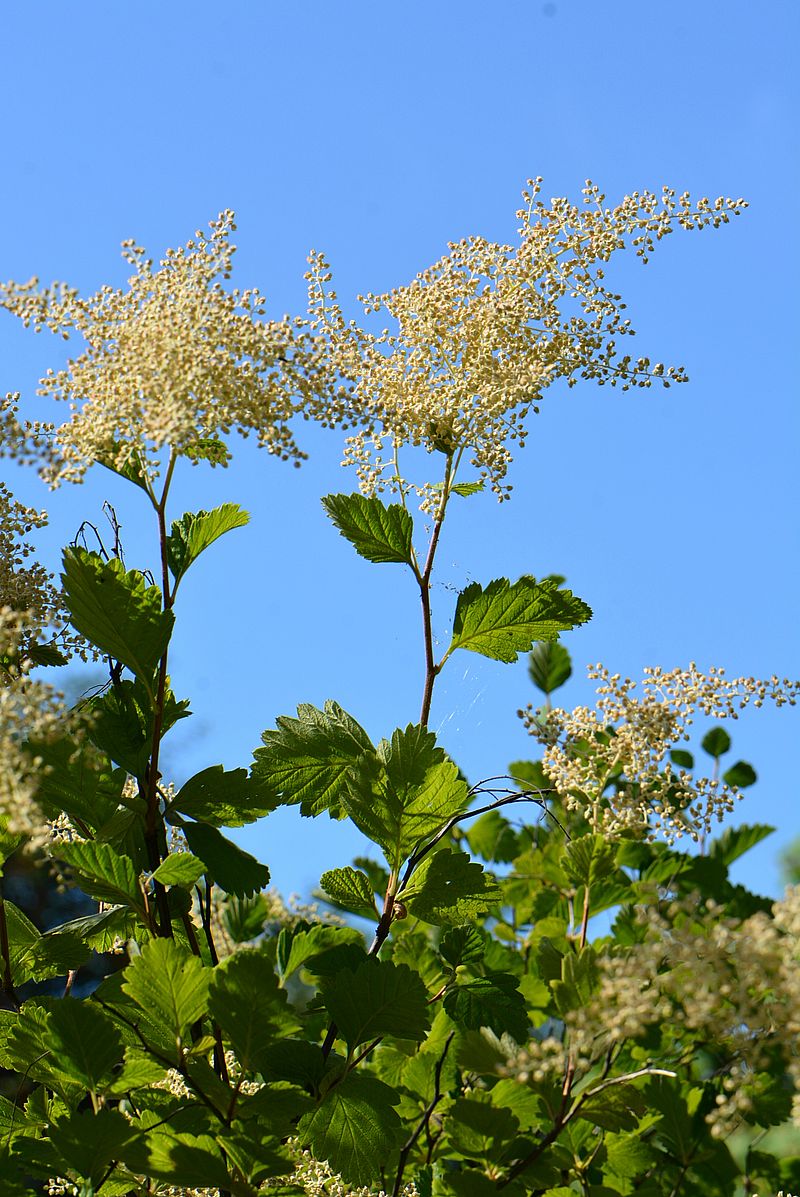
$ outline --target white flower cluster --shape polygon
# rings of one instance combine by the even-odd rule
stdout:
[[[644,942],[598,957],[599,982],[590,1002],[566,1015],[563,1038],[533,1039],[512,1057],[505,1071],[527,1081],[563,1076],[569,1064],[579,1079],[626,1041],[635,1040],[653,1026],[668,1027],[676,1068],[684,1050],[704,1045],[723,1050],[729,1061],[716,1108],[707,1119],[714,1137],[725,1137],[752,1112],[761,1084],[759,1074],[770,1068],[777,1050],[787,1074],[800,1094],[800,1059],[793,1048],[800,1033],[800,886],[791,888],[773,908],[773,918],[762,912],[743,920],[724,917],[722,910],[709,907],[700,915],[696,902],[672,903],[663,915],[654,908],[640,910],[640,917],[647,927]],[[800,1126],[800,1105],[797,1101],[794,1117]],[[671,1057],[659,1062],[669,1068]]]
[[[653,839],[662,833],[669,842],[684,834],[696,839],[732,810],[741,791],[718,777],[697,777],[670,761],[670,751],[689,739],[689,731],[696,713],[720,719],[735,719],[748,704],[759,707],[769,700],[777,706],[796,704],[800,682],[774,676],[766,681],[747,677],[728,679],[723,669],[711,669],[703,675],[692,662],[688,669],[646,668],[640,694],[635,682],[598,665],[589,668],[589,678],[599,681],[595,708],[580,706],[571,711],[559,708],[547,711],[529,706],[518,712],[529,732],[545,746],[541,763],[566,807],[582,813],[595,830],[612,836],[629,830]]]
[[[604,266],[615,252],[629,247],[645,262],[655,243],[678,227],[690,229],[722,225],[746,206],[742,200],[691,201],[688,194],[636,192],[612,208],[591,181],[586,185],[581,206],[559,197],[546,204],[538,198],[541,179],[528,181],[516,246],[494,243],[477,236],[449,245],[449,253],[407,285],[383,294],[361,296],[366,314],[384,312],[392,319],[395,331],[370,332],[343,318],[324,256],[311,254],[309,305],[313,328],[327,344],[328,361],[348,389],[340,407],[322,415],[325,420],[359,428],[347,441],[344,463],[355,466],[363,493],[402,487],[396,454],[406,444],[444,452],[458,465],[464,453],[501,499],[511,490],[505,481],[513,443],[525,444],[527,415],[537,412],[544,390],[560,377],[573,386],[579,377],[628,388],[686,381],[685,370],[618,352],[618,340],[634,333],[623,302],[604,282]],[[416,488],[429,511],[436,498],[428,485]]]
[[[224,290],[221,280],[230,278],[234,249],[229,239],[235,228],[233,213],[227,210],[183,247],[167,251],[157,270],[134,242],[123,243],[123,255],[134,271],[125,290],[105,286],[86,300],[61,283],[40,289],[37,281],[0,285],[0,304],[38,331],[45,327],[67,338],[74,333],[83,338],[87,348],[61,371],[49,371],[40,383],[40,394],[70,403],[71,418],[60,426],[35,421],[23,431],[4,415],[7,437],[16,431],[20,456],[31,456],[30,446],[44,458],[43,474],[53,486],[65,480],[79,481],[92,462],[100,460],[120,470],[133,466],[152,478],[157,473],[165,447],[179,454],[196,455],[198,442],[223,436],[235,428],[244,436],[252,432],[269,452],[298,462],[302,456],[287,424],[324,376],[313,343],[301,321],[264,319],[264,299],[257,290]]]

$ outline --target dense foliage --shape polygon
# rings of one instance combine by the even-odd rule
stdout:
[[[7,445],[41,457],[50,480],[77,478],[96,460],[128,479],[151,509],[161,565],[158,583],[113,552],[66,548],[60,590],[27,558],[27,535],[40,518],[0,491],[7,555],[2,567],[0,865],[36,860],[61,885],[91,899],[91,908],[43,931],[0,889],[0,1197],[75,1191],[85,1197],[208,1190],[244,1196],[365,1190],[439,1197],[513,1196],[721,1197],[800,1184],[799,1112],[800,892],[774,903],[731,882],[728,867],[772,829],[756,823],[710,834],[756,773],[746,761],[727,762],[732,740],[723,723],[749,702],[795,702],[797,683],[649,670],[641,688],[597,666],[597,708],[559,709],[553,702],[573,670],[562,636],[592,614],[557,576],[469,584],[452,605],[450,642],[436,658],[430,588],[445,518],[455,504],[479,502],[485,478],[502,498],[512,442],[547,384],[579,376],[636,386],[685,374],[616,355],[614,338],[626,332],[618,297],[604,289],[602,262],[630,241],[644,257],[676,221],[686,228],[721,223],[742,204],[635,196],[612,210],[589,188],[586,214],[562,200],[538,206],[531,187],[517,249],[465,242],[409,287],[380,298],[400,325],[396,336],[375,339],[342,321],[320,258],[313,261],[311,320],[267,325],[256,292],[226,293],[213,276],[230,272],[229,217],[154,270],[134,246],[132,288],[81,301],[68,289],[6,286],[4,304],[27,321],[82,333],[88,350],[44,387],[75,405],[61,429],[22,425],[9,402],[3,423]],[[297,411],[357,429],[349,443],[364,492],[323,498],[327,517],[361,558],[412,573],[422,605],[422,708],[418,719],[374,744],[356,716],[332,701],[275,718],[248,768],[209,765],[176,789],[161,772],[162,741],[189,710],[168,676],[178,588],[198,557],[249,519],[235,503],[167,518],[171,481],[182,460],[224,465],[230,453],[219,436],[238,426],[281,456],[299,456],[287,423]],[[520,712],[537,749],[502,775],[469,783],[427,727],[436,680],[452,656],[469,651],[506,663],[528,654],[537,700]],[[331,867],[319,880],[324,910],[287,908],[269,888],[269,869],[225,834],[295,803],[306,818],[349,819],[374,845],[371,855]],[[105,662],[107,685],[68,711],[46,680],[75,651]],[[423,446],[429,475],[411,484],[400,474],[399,451]],[[695,715],[705,720],[696,753],[686,747]]]

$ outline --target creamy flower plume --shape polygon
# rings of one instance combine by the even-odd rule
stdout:
[[[505,479],[514,442],[524,444],[526,416],[535,411],[547,386],[562,377],[571,387],[580,377],[627,388],[686,381],[685,370],[619,352],[618,340],[633,333],[623,302],[604,282],[604,266],[616,251],[629,247],[645,262],[657,242],[678,226],[687,229],[721,225],[746,206],[742,200],[697,201],[665,188],[660,198],[650,192],[634,193],[615,207],[604,206],[605,197],[589,182],[584,190],[582,207],[558,198],[547,205],[538,198],[541,180],[528,181],[517,246],[492,243],[476,236],[450,245],[448,254],[405,286],[380,295],[362,296],[366,313],[387,312],[395,328],[375,334],[345,320],[330,284],[331,274],[323,256],[311,255],[310,308],[313,326],[327,342],[329,362],[350,389],[338,417],[359,429],[348,439],[344,463],[355,465],[363,492],[398,487],[396,450],[407,444],[450,453],[458,465],[464,453],[501,499],[509,494]],[[429,487],[418,490],[431,503]]]
[[[732,810],[740,791],[720,778],[697,777],[673,764],[669,752],[689,738],[688,731],[697,712],[716,719],[735,718],[744,707],[771,701],[777,706],[795,705],[800,692],[800,681],[782,679],[726,678],[724,670],[711,668],[708,674],[701,674],[693,663],[685,670],[646,669],[640,693],[635,693],[637,684],[598,665],[589,668],[589,677],[599,681],[595,708],[537,710],[530,704],[518,713],[529,732],[544,744],[543,769],[568,809],[580,811],[595,830],[611,836],[630,830],[652,839],[660,833],[670,841],[685,834],[697,839]]]
[[[45,327],[68,338],[77,333],[87,347],[61,371],[49,371],[41,382],[40,394],[69,402],[72,417],[59,426],[37,422],[27,427],[28,439],[45,458],[44,474],[52,484],[79,479],[97,459],[118,469],[141,468],[150,477],[157,473],[164,448],[192,457],[200,441],[224,436],[234,428],[245,436],[252,432],[269,452],[297,461],[302,457],[287,423],[312,390],[312,377],[321,378],[313,342],[298,320],[268,321],[263,314],[265,300],[256,289],[227,291],[220,282],[230,277],[234,249],[229,239],[236,226],[228,210],[210,223],[210,235],[199,231],[183,248],[167,251],[157,270],[134,242],[123,243],[123,255],[134,271],[125,290],[105,286],[86,300],[64,284],[41,289],[35,279],[26,284],[8,283],[0,288],[0,304],[38,331]]]

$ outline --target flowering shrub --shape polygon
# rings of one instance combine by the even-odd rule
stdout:
[[[431,580],[452,497],[474,501],[486,482],[503,499],[511,453],[547,386],[558,378],[640,386],[686,380],[684,370],[617,353],[617,339],[631,332],[621,301],[602,281],[606,260],[627,246],[644,259],[669,231],[725,223],[744,203],[634,194],[612,209],[590,185],[583,206],[539,202],[537,182],[526,192],[518,247],[465,241],[409,286],[364,302],[395,320],[395,330],[376,335],[342,318],[323,258],[312,256],[310,317],[268,322],[258,292],[228,292],[230,213],[154,268],[138,247],[125,247],[134,273],[127,291],[104,288],[87,301],[66,287],[6,284],[0,300],[26,323],[84,337],[85,350],[41,387],[72,406],[63,425],[22,424],[10,396],[1,417],[6,451],[36,457],[51,484],[79,479],[97,461],[138,486],[160,554],[159,582],[110,553],[66,548],[60,590],[30,556],[26,538],[41,518],[0,488],[0,865],[26,854],[93,901],[92,911],[42,932],[0,891],[0,1196],[165,1194],[456,1197],[725,1195],[800,1182],[800,1062],[800,888],[775,903],[730,882],[729,865],[772,829],[756,823],[709,836],[756,775],[749,763],[720,764],[732,743],[724,726],[747,702],[795,703],[799,683],[649,670],[642,687],[596,666],[597,708],[553,707],[573,668],[561,635],[590,619],[590,608],[555,576],[470,584],[456,599],[449,644],[437,657],[431,623]],[[357,719],[333,701],[275,718],[247,769],[210,764],[178,788],[161,775],[162,742],[189,707],[170,687],[169,660],[177,591],[196,558],[248,519],[235,503],[168,518],[172,479],[184,461],[227,464],[229,431],[252,432],[271,453],[299,460],[291,419],[296,413],[346,428],[362,491],[323,499],[329,520],[362,558],[410,571],[420,594],[422,683],[420,718],[374,744]],[[508,663],[527,653],[540,700],[520,713],[542,753],[489,780],[468,782],[427,727],[435,683],[451,656],[467,651]],[[349,819],[374,845],[371,854],[322,874],[318,905],[285,904],[269,887],[269,869],[225,835],[291,803],[307,818]],[[71,712],[34,667],[55,668],[78,649],[106,662],[107,685]],[[428,450],[429,476],[405,479],[399,457],[411,446]],[[705,771],[687,746],[695,717],[714,720],[700,742]],[[87,996],[75,982],[91,957],[104,976]],[[793,1146],[772,1149],[771,1127]]]

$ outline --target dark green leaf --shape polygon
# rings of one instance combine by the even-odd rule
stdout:
[[[215,828],[204,823],[183,823],[182,829],[190,849],[205,865],[208,873],[217,885],[227,893],[243,898],[258,892],[268,884],[270,874],[268,868],[224,836]]]
[[[423,1038],[429,1024],[426,990],[418,975],[406,966],[368,956],[355,970],[345,969],[323,984],[323,1001],[341,1036],[351,1049],[363,1043],[383,1035],[418,1040]]]
[[[442,935],[439,945],[439,952],[443,959],[454,968],[460,965],[479,962],[483,959],[485,952],[485,944],[484,935],[473,923],[463,926],[456,926],[449,929]]]
[[[365,874],[349,866],[325,872],[321,877],[320,884],[326,894],[344,909],[366,917],[378,916],[374,893],[368,878]]]
[[[139,571],[126,571],[118,559],[104,561],[100,555],[73,546],[64,551],[62,580],[65,602],[75,628],[105,654],[125,665],[148,685],[170,639],[174,618],[171,612],[162,610],[162,597],[158,586],[148,586]]]
[[[49,1137],[65,1165],[76,1172],[79,1176],[97,1186],[106,1172],[110,1161],[119,1157],[122,1150],[136,1133],[130,1122],[118,1110],[102,1108],[95,1112],[76,1112],[49,1128]]]
[[[351,767],[363,755],[374,751],[368,736],[361,726],[336,703],[327,700],[322,711],[307,704],[298,705],[298,718],[280,717],[276,720],[277,729],[264,731],[262,737],[265,747],[256,750],[253,774],[264,781],[270,789],[280,794],[283,804],[300,803],[302,815],[314,816],[327,809],[332,817],[341,817],[340,797],[346,786]]]
[[[748,787],[756,783],[757,779],[757,774],[753,767],[748,762],[742,761],[738,761],[725,772],[722,776],[723,782],[727,785],[737,787],[741,789]]]
[[[467,649],[500,661],[513,662],[521,652],[529,651],[536,641],[555,639],[558,633],[583,623],[592,617],[590,608],[568,590],[559,590],[555,581],[546,579],[539,583],[529,575],[512,584],[506,579],[495,580],[484,589],[477,583],[470,585],[459,596],[455,615],[453,637],[447,656],[458,648]]]
[[[90,745],[80,745],[68,738],[36,740],[26,742],[26,751],[40,760],[42,768],[37,779],[37,802],[49,817],[56,818],[63,812],[96,830],[117,811],[125,778],[124,771],[113,769],[109,761]]]
[[[244,768],[226,771],[222,765],[214,765],[205,769],[188,780],[182,787],[170,805],[170,809],[217,827],[239,827],[257,820],[276,808],[279,802],[278,796],[269,791],[262,779],[248,774]]]
[[[478,1091],[467,1097],[459,1097],[448,1114],[445,1126],[448,1142],[458,1153],[467,1158],[495,1162],[503,1156],[503,1150],[519,1133],[519,1122],[510,1109],[493,1105],[489,1094]]]
[[[776,830],[771,825],[755,824],[726,829],[722,834],[714,839],[710,846],[710,855],[721,860],[725,865],[729,865]]]
[[[587,1100],[580,1108],[578,1116],[605,1130],[615,1132],[634,1130],[642,1117],[647,1111],[647,1104],[642,1093],[629,1084],[620,1084],[605,1088],[602,1092]]]
[[[475,820],[468,828],[466,835],[470,848],[475,854],[490,862],[509,863],[520,854],[520,836],[498,811],[488,811]]]
[[[162,1180],[174,1186],[197,1188],[207,1187],[232,1188],[228,1170],[215,1139],[210,1136],[173,1132],[165,1126],[131,1142],[123,1149],[123,1159],[128,1166],[154,1180]]]
[[[412,518],[401,504],[393,504],[386,507],[378,497],[367,497],[357,494],[337,494],[324,497],[321,502],[333,523],[363,558],[375,563],[396,563],[411,564],[413,523]]]
[[[567,649],[556,640],[551,641],[541,641],[534,646],[529,659],[529,673],[532,681],[544,694],[549,695],[564,684],[572,674],[571,658]]]
[[[710,729],[703,738],[701,746],[708,754],[717,759],[731,748],[731,739],[727,731],[723,727],[718,725]]]
[[[501,891],[494,879],[477,863],[472,861],[463,853],[442,848],[425,858],[400,896],[414,916],[434,925],[463,923],[481,916],[502,899]]]
[[[399,1100],[393,1090],[373,1076],[357,1072],[351,1074],[341,1083],[328,1091],[324,1101],[311,1113],[304,1116],[297,1127],[301,1145],[310,1147],[315,1158],[325,1160],[351,1184],[368,1186],[386,1171],[391,1173],[394,1155],[403,1135],[403,1126],[393,1107]]]
[[[673,749],[669,754],[671,762],[681,768],[686,769],[693,769],[694,765],[694,757],[690,752],[679,749]]]
[[[488,1027],[499,1036],[508,1033],[518,1044],[524,1044],[530,1034],[525,1000],[517,987],[517,979],[509,974],[497,973],[461,984],[446,993],[443,1002],[446,1013],[459,1025],[471,1030],[478,1030],[482,1027]]]
[[[133,483],[149,495],[150,493],[141,459],[136,449],[129,445],[129,458],[121,465],[112,464],[112,460],[117,456],[121,446],[119,442],[111,441],[109,445],[109,452],[96,458],[97,462],[105,468],[121,477]]]
[[[209,994],[209,1012],[230,1044],[243,1071],[260,1070],[264,1052],[273,1040],[297,1030],[300,1025],[287,1004],[287,992],[280,988],[273,966],[265,954],[257,950],[242,950],[226,958],[213,971]]]
[[[183,1040],[189,1027],[207,1012],[210,972],[204,969],[199,959],[178,947],[173,940],[153,939],[144,945],[139,956],[135,957],[125,970],[122,988],[151,1019],[160,1022],[168,1036],[176,1042]]]
[[[185,513],[180,519],[173,522],[167,542],[167,555],[169,567],[177,584],[197,557],[218,538],[229,531],[247,525],[250,515],[235,503],[225,503],[210,511],[201,510],[196,513]]]

